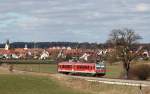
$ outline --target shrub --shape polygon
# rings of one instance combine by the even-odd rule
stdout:
[[[134,65],[131,69],[129,73],[129,77],[133,79],[134,78],[141,80],[145,80],[149,78],[150,76],[150,65],[146,64],[137,64],[139,65]]]

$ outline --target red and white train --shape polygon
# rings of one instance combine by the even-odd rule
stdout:
[[[104,63],[90,63],[76,62],[60,62],[62,63],[58,63],[58,71],[59,73],[70,74],[85,74],[89,75],[90,74],[92,76],[104,76],[106,72],[106,68]]]

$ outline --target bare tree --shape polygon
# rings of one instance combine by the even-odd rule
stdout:
[[[140,48],[135,50],[137,51],[133,51],[133,47],[135,43],[136,45],[141,38],[138,34],[137,34],[131,29],[127,29],[127,28],[125,29],[116,29],[112,30],[111,34],[110,34],[108,42],[112,44],[114,48],[116,54],[117,56],[115,57],[123,63],[123,67],[125,71],[125,78],[128,79],[129,69],[130,71],[130,65],[133,60],[137,57],[140,52],[142,48],[143,47],[138,47]]]

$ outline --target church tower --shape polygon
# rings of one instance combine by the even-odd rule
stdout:
[[[28,48],[27,44],[25,44],[24,50],[27,50]]]
[[[10,45],[9,40],[7,40],[5,46],[5,50],[9,50],[10,49]]]

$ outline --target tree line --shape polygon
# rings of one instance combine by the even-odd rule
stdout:
[[[41,48],[45,49],[43,48],[56,47],[69,47],[74,48],[89,49],[105,49],[113,47],[113,45],[107,42],[108,43],[96,43],[82,42],[83,43],[75,42],[14,42],[10,43],[11,48],[24,48],[26,44],[28,48]],[[134,44],[133,48],[132,48],[133,50],[139,47],[139,45],[141,45],[146,49],[150,51],[150,43],[136,43],[138,44]],[[5,46],[4,42],[3,44],[0,44],[0,48],[4,48]]]

